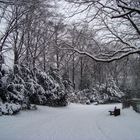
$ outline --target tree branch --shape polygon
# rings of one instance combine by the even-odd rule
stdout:
[[[124,5],[118,4],[118,8],[119,7],[129,10],[133,12],[136,12],[140,14],[140,8],[137,8]]]
[[[111,17],[113,18],[119,18],[123,17],[132,13],[132,11],[130,11],[117,15]]]
[[[70,48],[65,48],[70,50],[76,52],[81,55],[84,55],[88,57],[97,62],[101,62],[108,63],[115,61],[121,60],[121,59],[133,54],[140,54],[140,49],[135,50],[125,51],[120,50],[115,52],[114,54],[124,53],[122,55],[114,57],[108,58],[101,58],[97,57],[100,55],[96,56],[94,56],[91,54],[87,52],[78,50],[79,49],[76,49],[70,45],[66,43],[63,44],[63,45],[68,47]],[[113,57],[113,54],[112,55]]]

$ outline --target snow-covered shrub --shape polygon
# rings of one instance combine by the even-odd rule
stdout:
[[[45,91],[42,87],[42,86],[37,83],[33,80],[32,79],[30,80],[27,82],[26,81],[25,87],[27,92],[27,96],[28,96],[31,103],[36,104],[45,104],[46,102]]]
[[[47,73],[43,72],[38,69],[35,68],[31,70],[27,67],[23,65],[14,65],[13,71],[6,72],[0,71],[0,96],[1,106],[4,106],[0,109],[3,110],[2,108],[5,108],[6,112],[1,114],[13,114],[17,111],[11,111],[11,106],[15,105],[16,107],[17,103],[20,107],[17,112],[21,109],[36,109],[36,106],[32,106],[31,104],[37,104],[53,106],[66,106],[68,103],[67,98],[67,94],[66,89],[63,83],[61,78],[56,70],[51,68],[49,72]],[[8,103],[8,105],[5,104]]]
[[[99,85],[95,85],[93,88],[89,89],[85,89],[74,93],[70,95],[70,102],[85,104],[89,104],[95,102],[99,104],[109,103],[116,102],[121,102],[121,98],[125,95],[124,94],[116,85],[115,82],[111,80],[109,84],[107,85],[103,84]]]
[[[91,95],[88,95],[92,93],[87,89],[84,89],[84,90],[76,92],[71,94],[71,97],[69,94],[69,101],[75,103],[88,104],[89,104],[90,100],[86,95],[90,96]],[[88,92],[89,94],[87,94]]]
[[[0,114],[3,115],[10,115],[17,114],[21,109],[21,105],[20,104],[8,103],[1,103],[0,106]]]
[[[67,72],[68,71],[65,71],[62,76],[62,79],[65,90],[66,96],[65,98],[67,99],[67,102],[73,102],[71,101],[75,99],[73,98],[74,96],[73,95],[74,91],[74,87],[72,86],[74,86],[70,80],[69,76]]]
[[[61,77],[59,75],[56,70],[51,68],[49,72],[47,73],[43,72],[38,69],[34,68],[33,70],[30,70],[24,66],[21,66],[15,65],[15,70],[14,70],[18,76],[16,76],[15,80],[12,80],[16,82],[16,83],[20,83],[24,85],[24,87],[26,95],[27,96],[29,97],[29,100],[31,103],[38,104],[48,105],[47,104],[54,106],[54,102],[56,99],[59,100],[65,95],[64,89],[64,85],[63,85]],[[58,106],[58,103],[57,105],[55,106]],[[59,104],[61,106],[60,103]],[[62,104],[63,106],[63,103]]]
[[[45,91],[45,97],[47,98],[46,103],[47,105],[52,106],[66,106],[67,104],[67,100],[65,95],[68,93],[65,92],[65,88],[62,82],[62,80],[58,73],[56,69],[51,68],[48,73],[46,73],[39,71],[36,72],[36,77],[38,84],[42,86]]]
[[[67,96],[68,95],[64,95],[59,98],[53,99],[55,98],[49,98],[48,102],[47,100],[47,105],[50,106],[56,107],[67,106],[68,105]]]

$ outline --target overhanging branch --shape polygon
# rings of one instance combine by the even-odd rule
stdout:
[[[97,57],[100,55],[96,56],[95,56],[87,52],[83,51],[81,51],[77,49],[66,43],[63,45],[70,48],[66,48],[66,49],[76,52],[81,55],[84,55],[88,57],[97,62],[101,62],[108,63],[115,61],[121,60],[121,59],[133,54],[140,54],[140,49],[132,50],[128,51],[124,51],[124,53],[123,54],[123,51],[124,50],[119,51],[121,50],[115,52],[115,53],[110,55],[111,57],[111,55],[115,57],[107,58],[101,58]],[[114,56],[114,54],[117,54],[121,52],[122,54],[119,56]]]

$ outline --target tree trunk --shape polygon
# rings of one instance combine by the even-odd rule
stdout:
[[[75,57],[73,53],[72,66],[72,81],[73,87],[75,90],[75,60],[74,62]]]

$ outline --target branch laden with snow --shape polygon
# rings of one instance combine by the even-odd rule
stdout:
[[[100,54],[95,56],[85,51],[81,51],[77,49],[66,43],[63,45],[67,48],[64,48],[75,52],[76,52],[81,55],[84,55],[94,60],[94,61],[101,62],[109,63],[115,61],[121,60],[123,58],[133,54],[140,54],[140,49],[136,49],[132,50],[130,48],[127,50],[119,50],[111,54],[107,54],[103,53]],[[118,56],[115,56],[119,54],[122,54]],[[104,56],[101,58],[99,57]],[[62,49],[64,49],[63,47]]]

